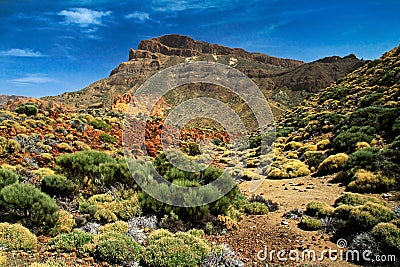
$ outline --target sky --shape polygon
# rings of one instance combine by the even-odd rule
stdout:
[[[136,48],[140,40],[175,33],[189,36],[197,40],[233,47],[239,47],[252,52],[260,52],[279,57],[296,59],[310,62],[326,56],[356,54],[359,58],[370,59],[377,59],[385,52],[400,44],[400,0],[356,0],[352,1],[290,0],[157,0],[133,1],[83,0],[79,1],[69,0],[46,1],[38,0],[0,0],[0,94],[9,94],[39,97],[49,95],[55,95],[68,91],[75,91],[109,75],[112,69],[128,59],[129,48]]]

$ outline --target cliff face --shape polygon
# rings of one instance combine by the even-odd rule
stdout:
[[[114,99],[119,95],[123,95],[127,93],[134,94],[135,90],[147,79],[161,70],[180,63],[200,61],[216,62],[228,65],[241,71],[253,80],[271,102],[274,110],[278,115],[289,106],[300,102],[308,93],[316,91],[331,84],[365,63],[352,55],[344,58],[336,57],[325,58],[315,62],[309,63],[291,59],[283,59],[259,53],[252,53],[239,48],[231,48],[215,44],[194,40],[190,37],[174,34],[141,41],[136,49],[130,49],[128,61],[121,64],[112,70],[109,77],[98,81],[77,92],[67,93],[54,97],[47,97],[46,99],[55,100],[64,104],[73,109],[98,108],[111,108]]]
[[[187,36],[177,35],[166,35],[160,37],[142,41],[138,44],[138,50],[145,50],[170,56],[191,57],[199,56],[203,54],[220,55],[228,55],[271,65],[286,68],[294,68],[304,64],[304,62],[290,59],[283,59],[269,56],[269,55],[248,52],[240,48],[230,48],[216,44],[212,44],[205,42],[193,40],[193,39]],[[135,58],[130,55],[129,59]]]

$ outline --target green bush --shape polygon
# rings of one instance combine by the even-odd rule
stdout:
[[[358,206],[350,212],[349,222],[352,227],[360,231],[365,230],[367,231],[372,229],[376,224],[383,222],[389,222],[397,217],[392,210],[387,207],[378,204],[376,203],[368,202],[362,206]]]
[[[339,153],[339,154],[329,156],[329,157],[322,161],[322,162],[318,167],[318,174],[322,175],[331,174],[339,171],[346,163],[348,159],[347,155],[343,153]]]
[[[336,218],[341,220],[345,220],[345,221],[349,219],[351,211],[357,207],[345,204],[342,204],[335,208],[332,215]]]
[[[123,263],[124,261],[131,260],[137,262],[141,261],[143,250],[140,244],[136,242],[130,237],[120,233],[112,232],[107,233],[98,235],[95,240],[96,248],[96,254],[99,258],[108,262],[115,263]]]
[[[307,204],[305,214],[310,216],[313,217],[324,217],[331,216],[334,210],[334,208],[324,203],[316,201],[313,201]]]
[[[92,121],[88,122],[89,125],[96,129],[107,131],[111,130],[112,128],[111,126],[102,120],[98,119],[94,119],[96,120],[90,120]]]
[[[128,231],[128,225],[126,222],[120,221],[118,221],[114,223],[110,223],[100,227],[99,230],[99,234],[112,233],[126,234]]]
[[[362,169],[370,171],[373,171],[378,169],[379,159],[379,149],[377,148],[372,147],[368,147],[357,151],[351,154],[350,155],[347,162],[346,163],[345,169],[347,170],[356,169]]]
[[[8,211],[18,219],[19,218],[23,219],[25,224],[39,226],[47,228],[52,226],[52,225],[56,220],[58,207],[55,201],[49,196],[30,184],[20,184],[16,183],[5,187],[0,191],[1,203]]]
[[[154,267],[162,266],[167,267],[191,267],[200,266],[204,257],[210,252],[210,247],[207,242],[200,238],[187,233],[180,233],[174,234],[166,232],[162,232],[155,235],[150,235],[148,241],[148,245],[145,250],[143,258],[148,267]]]
[[[266,205],[264,203],[256,202],[251,202],[253,203],[248,203],[244,205],[244,209],[245,213],[255,215],[263,215],[267,213],[268,213],[268,209]]]
[[[198,172],[187,172],[179,169],[172,165],[166,158],[165,154],[163,153],[156,157],[153,163],[158,173],[173,184],[185,187],[190,187],[202,185],[207,185],[196,192],[192,192],[193,195],[183,195],[179,188],[174,188],[166,184],[159,185],[152,177],[156,176],[146,164],[136,164],[130,165],[131,169],[136,169],[134,175],[138,175],[140,179],[144,179],[140,177],[147,177],[151,179],[147,181],[149,190],[154,190],[152,194],[157,195],[170,196],[169,202],[179,202],[183,204],[190,202],[193,199],[204,199],[205,202],[220,192],[222,186],[226,186],[226,188],[233,188],[230,192],[223,197],[209,204],[195,207],[179,207],[168,205],[153,198],[148,193],[143,191],[139,193],[139,198],[142,209],[148,212],[154,212],[161,216],[173,213],[183,220],[198,220],[210,214],[217,215],[226,213],[237,193],[238,189],[232,178],[220,169],[209,167]],[[171,155],[180,161],[179,157],[186,157],[179,152]],[[208,185],[218,178],[218,186],[212,184]]]
[[[62,196],[64,197],[73,195],[76,189],[76,185],[72,182],[68,180],[65,176],[57,175],[45,175],[41,180],[41,190],[46,193],[50,195]]]
[[[92,234],[81,231],[83,230],[75,229],[72,233],[62,234],[60,234],[53,238],[48,241],[47,245],[48,249],[53,251],[64,252],[80,251],[84,245],[88,244],[92,242],[94,237]]]
[[[366,134],[360,131],[353,132],[347,131],[340,132],[339,130],[340,133],[339,133],[334,137],[333,142],[333,146],[336,150],[346,152],[352,152],[356,150],[356,147],[357,143],[361,142],[365,142],[369,143],[373,140],[373,136],[369,135]]]
[[[114,136],[110,136],[112,135],[105,133],[101,133],[99,136],[100,140],[106,143],[115,143],[117,140],[118,139]]]
[[[308,217],[304,217],[299,224],[299,228],[306,231],[314,231],[322,229],[322,222],[318,219]]]
[[[19,224],[0,223],[0,246],[10,250],[33,250],[37,243],[37,237],[26,228]]]
[[[39,111],[37,105],[32,103],[26,102],[28,103],[23,104],[19,104],[17,108],[15,110],[16,113],[22,114],[26,114],[27,116],[36,115],[38,112]]]
[[[94,195],[86,201],[81,201],[79,209],[80,213],[85,214],[89,214],[96,220],[102,222],[116,222],[119,218],[127,220],[133,217],[141,214],[141,210],[136,193],[128,191],[126,192],[120,192],[118,197],[114,197],[109,194],[102,194]]]
[[[384,249],[385,253],[391,254],[398,255],[400,254],[400,229],[395,225],[391,223],[379,223],[372,229],[371,233],[373,237],[379,241],[381,247]]]
[[[389,190],[393,188],[395,184],[395,178],[388,178],[380,174],[375,175],[374,173],[361,169],[356,172],[352,180],[353,181],[348,184],[347,188],[349,191],[356,192],[372,193],[375,192],[384,192]]]
[[[303,156],[304,161],[308,166],[317,168],[327,157],[327,155],[322,151],[306,151]]]
[[[107,154],[103,152],[93,151],[86,150],[88,151],[82,151],[72,154],[66,154],[59,156],[56,160],[60,173],[66,176],[70,180],[79,185],[84,186],[90,185],[93,187],[99,184],[101,184],[104,179],[101,172],[100,167],[101,164],[107,164],[111,163],[114,164],[117,162]]]
[[[376,203],[381,205],[386,206],[386,203],[374,197],[366,196],[356,193],[345,192],[335,200],[335,206],[337,207],[341,205],[346,205],[355,206],[362,205],[368,202]]]
[[[0,190],[6,186],[9,185],[16,183],[18,180],[19,176],[10,170],[2,168],[0,168]]]

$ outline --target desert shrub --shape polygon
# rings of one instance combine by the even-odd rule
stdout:
[[[361,169],[354,174],[353,181],[349,183],[347,187],[348,190],[354,192],[362,192],[367,193],[388,191],[390,189],[394,187],[395,183],[395,178],[388,178],[380,174],[375,175],[374,173]]]
[[[284,148],[285,151],[294,150],[296,150],[304,146],[303,145],[301,142],[291,141],[287,143]]]
[[[319,103],[323,103],[325,101],[329,99],[336,100],[342,100],[346,98],[350,91],[350,88],[348,87],[333,87],[328,90],[324,91],[321,95],[319,99]]]
[[[57,145],[58,149],[61,151],[69,152],[73,152],[73,147],[67,143],[63,142],[58,144]]]
[[[352,210],[351,209],[349,220],[350,225],[356,229],[361,230],[370,230],[376,225],[381,222],[389,222],[397,217],[396,216],[391,209],[376,203],[368,202],[362,206],[358,206]]]
[[[357,151],[351,154],[350,155],[347,162],[346,163],[345,169],[347,170],[356,169],[364,169],[369,171],[373,171],[377,169],[378,167],[377,165],[379,161],[379,150],[378,148],[368,147],[370,148],[365,148]]]
[[[73,195],[76,189],[76,185],[72,182],[68,180],[65,176],[59,175],[45,175],[41,180],[41,190],[46,193],[50,195],[62,196],[64,197]]]
[[[216,216],[220,214],[226,214],[227,211],[238,192],[238,189],[230,175],[217,168],[209,167],[198,172],[187,172],[179,169],[172,165],[166,158],[165,154],[163,153],[156,157],[153,163],[157,171],[167,180],[177,185],[184,187],[196,187],[202,185],[208,185],[197,191],[192,192],[192,195],[183,195],[179,189],[166,184],[159,185],[152,170],[145,164],[137,164],[133,165],[139,178],[144,176],[148,178],[149,189],[152,190],[154,195],[168,195],[172,198],[168,202],[178,201],[183,204],[193,199],[202,199],[206,200],[213,197],[220,192],[222,186],[226,186],[226,188],[234,188],[221,198],[209,204],[195,207],[179,207],[168,205],[153,198],[148,193],[143,191],[139,193],[139,198],[141,206],[144,211],[158,214],[162,216],[171,214],[171,212],[177,215],[180,219],[187,220],[197,220],[212,214]],[[179,159],[185,155],[180,152],[170,155]],[[210,183],[219,178],[218,186]]]
[[[114,223],[110,223],[100,227],[98,233],[100,234],[109,233],[114,232],[112,233],[126,234],[128,231],[128,223],[122,221],[118,221]]]
[[[386,204],[385,202],[378,199],[374,197],[367,196],[361,195],[363,194],[345,192],[341,195],[335,200],[335,206],[337,207],[341,205],[346,205],[355,206],[362,205],[368,202],[376,203],[385,206]]]
[[[6,186],[9,185],[16,183],[18,180],[19,176],[12,171],[7,169],[1,168],[0,169],[0,190]]]
[[[383,97],[383,94],[381,93],[372,93],[367,95],[360,100],[360,106],[362,107],[366,107],[370,106],[376,101]]]
[[[80,251],[84,245],[88,244],[92,242],[94,237],[92,234],[84,232],[78,229],[75,229],[72,233],[60,234],[53,238],[48,241],[47,245],[48,249],[52,251],[65,252]]]
[[[6,253],[2,252],[0,252],[0,265],[1,267],[6,266],[7,262],[7,258]]]
[[[56,160],[60,173],[66,176],[70,180],[79,185],[84,185],[89,183],[96,184],[96,180],[100,182],[103,181],[102,174],[100,171],[100,165],[106,163],[115,163],[115,160],[105,153],[96,151],[83,151],[72,154],[67,154],[59,156]]]
[[[102,120],[98,119],[95,119],[88,122],[88,124],[94,128],[97,129],[107,131],[111,130],[112,128],[111,126]]]
[[[307,165],[301,161],[296,159],[284,159],[283,162],[276,162],[276,165],[280,166],[277,169],[276,167],[272,168],[270,172],[268,173],[268,177],[272,179],[293,178],[298,177],[305,176],[310,174],[310,170],[309,170]]]
[[[127,220],[133,217],[141,214],[141,210],[139,202],[136,194],[132,192],[128,191],[127,192],[123,192],[119,199],[117,199],[109,194],[101,194],[95,195],[91,197],[86,201],[82,201],[80,204],[79,211],[84,214],[89,214],[96,220],[102,222],[116,222],[119,218]]]
[[[192,267],[199,266],[206,255],[211,251],[210,247],[206,241],[200,238],[187,233],[180,233],[174,234],[166,232],[161,233],[157,233],[157,239],[150,235],[148,242],[143,258],[146,264],[150,267],[162,266],[169,267]]]
[[[119,159],[121,160],[106,162],[108,163],[103,163],[99,165],[99,171],[102,175],[102,183],[106,186],[113,186],[118,183],[125,185],[129,188],[135,188],[137,187],[135,179],[132,176],[131,170],[128,167],[127,163],[125,159]],[[127,159],[130,161],[132,159]]]
[[[324,139],[320,141],[316,144],[317,148],[318,151],[322,151],[327,149],[330,148],[331,144],[330,140],[326,139]]]
[[[378,129],[380,133],[386,137],[393,137],[393,134],[397,133],[392,131],[393,125],[397,118],[399,113],[400,108],[387,108],[381,107],[371,106],[369,107],[361,108],[354,111],[349,117],[348,123],[353,126],[360,126],[360,129],[364,127],[368,127]]]
[[[327,157],[327,155],[322,151],[307,151],[303,154],[302,159],[306,164],[312,168],[317,168]]]
[[[114,136],[110,136],[112,135],[105,133],[101,133],[99,136],[100,140],[107,143],[115,143],[117,140],[118,139]]]
[[[226,267],[224,266],[237,267],[241,267],[245,266],[244,262],[243,262],[238,258],[237,257],[235,252],[228,246],[224,244],[223,244],[219,247],[220,246],[214,247],[212,248],[212,252],[206,256],[203,260],[202,265],[202,267],[217,266]]]
[[[0,223],[0,246],[4,247],[10,250],[32,250],[36,246],[37,240],[36,236],[32,233],[26,228],[19,224]]]
[[[27,102],[28,103],[23,104],[19,104],[17,108],[15,110],[16,113],[20,114],[24,114],[28,116],[36,115],[38,112],[39,111],[37,106],[36,104]]]
[[[400,230],[396,225],[389,223],[379,223],[372,229],[371,233],[374,238],[379,241],[380,244],[385,253],[392,253],[396,255],[399,255],[400,251]]]
[[[248,200],[251,202],[257,202],[265,204],[270,212],[278,211],[279,209],[279,204],[277,202],[273,202],[273,201],[269,199],[265,199],[263,196],[259,195],[252,195],[252,197]]]
[[[57,213],[58,213],[58,218],[50,232],[53,236],[64,233],[70,233],[76,225],[75,219],[74,218],[72,214],[67,211],[63,210],[59,210]]]
[[[356,149],[357,151],[362,149],[370,147],[370,144],[366,142],[357,142],[356,147]]]
[[[181,150],[185,153],[190,156],[194,156],[202,154],[201,153],[199,144],[193,142],[189,142],[184,144],[183,145]]]
[[[356,208],[355,207],[355,206],[348,205],[346,204],[342,204],[335,208],[333,212],[333,216],[338,219],[344,220],[348,220],[350,216],[351,211]]]
[[[286,219],[297,220],[301,219],[304,215],[304,211],[301,209],[293,209],[284,213],[282,217]]]
[[[325,203],[320,202],[316,201],[312,201],[307,204],[305,214],[314,217],[324,217],[331,216],[334,210],[334,208],[330,206]]]
[[[322,222],[318,219],[313,218],[309,217],[303,217],[299,224],[299,228],[306,231],[314,231],[322,229]]]
[[[318,167],[318,171],[317,169],[318,174],[322,175],[331,174],[336,172],[340,170],[346,163],[348,159],[348,155],[347,155],[343,153],[339,153],[339,154],[329,156],[329,157],[322,161],[322,162]]]
[[[268,209],[266,205],[263,203],[257,202],[253,202],[251,203],[247,203],[244,207],[244,209],[245,213],[255,215],[263,215],[267,213],[268,213]]]
[[[90,146],[81,141],[75,141],[74,140],[73,145],[78,151],[86,150],[90,150],[91,149]]]
[[[11,214],[18,218],[22,218],[25,224],[45,227],[51,227],[57,218],[56,212],[58,209],[56,202],[49,196],[30,184],[20,184],[16,183],[5,187],[0,191],[1,203],[9,212]]]
[[[129,260],[130,261],[139,262],[142,257],[143,250],[140,244],[136,242],[130,237],[126,235],[120,233],[112,232],[107,232],[109,233],[100,234],[95,238],[94,243],[96,244],[95,255],[99,258],[108,262],[115,263],[122,263]]]
[[[352,131],[348,130],[349,131],[344,131],[339,133],[334,137],[333,142],[333,146],[336,150],[346,152],[352,152],[356,150],[356,147],[357,143],[361,142],[365,142],[369,143],[373,140],[373,136],[365,134],[363,131],[355,131],[357,130]]]

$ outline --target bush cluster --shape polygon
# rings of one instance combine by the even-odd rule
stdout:
[[[76,185],[65,177],[66,176],[58,175],[45,175],[41,180],[41,190],[46,193],[52,196],[61,196],[63,197],[72,196],[76,190]]]
[[[32,225],[45,228],[51,227],[57,219],[57,214],[58,206],[54,200],[46,194],[42,192],[34,186],[30,184],[26,184],[14,183],[16,184],[9,185],[5,187],[0,191],[1,205],[5,208],[14,216],[14,220],[22,219],[25,225]]]
[[[37,114],[39,110],[36,104],[28,102],[24,104],[19,104],[17,108],[15,110],[16,113],[20,114],[24,114],[28,116],[36,115]]]
[[[211,249],[208,243],[204,240],[196,236],[189,233],[184,233],[180,232],[173,234],[164,230],[157,230],[149,236],[148,243],[143,258],[148,267],[154,267],[162,266],[169,267],[192,267],[199,266],[202,262],[206,255],[210,253]]]
[[[36,246],[37,240],[36,236],[32,233],[26,228],[19,224],[0,223],[0,246],[4,247],[10,250],[32,250]]]

